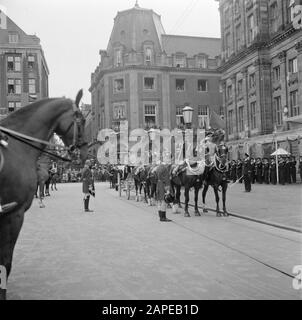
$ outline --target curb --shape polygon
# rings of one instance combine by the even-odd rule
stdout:
[[[302,229],[292,227],[284,225],[271,222],[264,220],[254,218],[247,216],[241,214],[228,212],[229,216],[230,216],[241,219],[250,221],[261,224],[270,226],[281,229],[298,233],[302,234]],[[217,213],[216,212],[216,210],[211,208],[205,208],[209,211]],[[194,207],[194,205],[190,204],[189,205],[190,207]],[[202,207],[199,207],[199,209],[202,209]]]

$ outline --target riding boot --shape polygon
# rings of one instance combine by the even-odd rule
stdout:
[[[84,200],[86,201],[85,206],[85,212],[93,212],[93,210],[90,210],[89,207],[89,203],[90,197],[88,197]]]
[[[160,221],[165,222],[172,222],[172,220],[168,219],[167,220],[166,213],[167,212],[161,211],[162,216],[162,220]]]

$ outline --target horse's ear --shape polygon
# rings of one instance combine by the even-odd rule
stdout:
[[[76,97],[75,104],[79,109],[79,105],[81,100],[83,96],[83,89],[81,89],[78,93]]]

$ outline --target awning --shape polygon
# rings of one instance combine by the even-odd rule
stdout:
[[[272,154],[270,155],[273,156],[287,156],[291,154],[285,150],[281,148],[280,148],[277,150]]]

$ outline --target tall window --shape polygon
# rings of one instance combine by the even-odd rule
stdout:
[[[123,104],[116,104],[115,106],[114,104],[113,111],[113,116],[114,120],[118,120],[125,119],[126,117],[126,106]]]
[[[250,15],[248,18],[248,42],[250,43],[254,40],[255,36],[255,26],[254,15]]]
[[[8,79],[8,94],[21,94],[21,79]]]
[[[274,68],[273,71],[273,78],[275,82],[280,81],[280,74],[281,76],[280,66],[278,66]]]
[[[294,14],[294,6],[295,2],[292,0],[286,0],[287,2],[287,19],[288,23],[289,23],[293,22]]]
[[[28,56],[28,69],[33,69],[34,68],[35,58],[33,55],[29,55],[31,56]]]
[[[281,97],[277,97],[275,98],[274,99],[274,104],[276,116],[276,124],[278,125],[282,125],[283,119],[283,115],[281,103]]]
[[[147,90],[154,90],[155,88],[155,81],[154,77],[144,77],[144,89]]]
[[[151,128],[155,126],[156,126],[156,105],[154,104],[146,104],[144,107],[144,111],[145,111],[144,115],[144,119],[145,125],[146,127]]]
[[[228,85],[227,88],[226,94],[226,98],[227,100],[231,100],[233,96],[232,89],[232,85]]]
[[[21,57],[19,56],[8,56],[7,59],[7,71],[10,72],[20,72],[21,70]]]
[[[226,42],[225,45],[226,53],[225,51],[226,55],[226,58],[229,58],[230,57],[231,49],[231,37],[229,32],[227,35],[226,33],[225,42]]]
[[[239,119],[238,118],[239,124],[239,132],[243,132],[244,130],[244,107],[242,106],[243,107],[239,107],[238,112],[238,117]]]
[[[256,117],[256,102],[252,102],[250,105],[250,110],[251,124],[251,128],[252,130],[257,128]]]
[[[236,28],[236,51],[239,51],[241,47],[241,36],[242,38],[241,29],[241,25],[238,25]]]
[[[123,92],[124,90],[124,79],[122,78],[118,79],[115,79],[114,82],[114,92],[116,93]]]
[[[116,49],[115,52],[115,66],[118,67],[122,65],[122,53],[120,49]]]
[[[177,106],[176,109],[176,125],[179,127],[183,125],[184,125],[183,110],[184,107],[182,106]]]
[[[243,80],[241,79],[242,80],[238,80],[237,85],[237,94],[238,96],[242,95],[243,91]]]
[[[198,80],[198,91],[201,92],[207,92],[208,90],[208,81],[206,80]]]
[[[249,88],[251,89],[255,87],[256,87],[256,78],[255,73],[251,74],[249,76]]]
[[[274,2],[270,7],[270,24],[271,32],[276,32],[278,29],[278,14],[279,14],[278,10],[278,6],[277,2]]]
[[[207,68],[207,58],[203,56],[204,57],[199,57],[198,60],[198,68]]]
[[[145,59],[146,63],[151,63],[152,61],[152,49],[148,47],[147,49],[146,47],[145,54]]]
[[[232,135],[234,131],[233,122],[233,110],[229,110],[228,113],[228,132],[231,136]]]
[[[185,80],[183,79],[176,79],[176,91],[185,91]]]
[[[291,114],[292,116],[296,116],[300,115],[300,108],[298,104],[298,90],[297,90],[290,93],[290,100]]]
[[[36,80],[34,79],[29,79],[29,93],[31,94],[35,94],[36,92]]]
[[[209,107],[207,106],[198,106],[198,120],[199,128],[204,129],[205,129],[209,128],[210,120]]]
[[[298,63],[297,58],[292,58],[294,59],[290,59],[288,63],[289,63],[289,72],[292,73],[297,73],[298,71]]]

